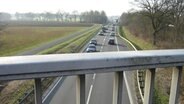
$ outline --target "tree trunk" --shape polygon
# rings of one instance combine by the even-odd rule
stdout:
[[[156,45],[156,40],[157,42],[156,37],[156,32],[154,32],[153,35],[153,45]]]

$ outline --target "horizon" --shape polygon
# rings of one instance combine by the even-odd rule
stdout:
[[[116,2],[115,2],[112,0],[107,1],[103,0],[100,1],[96,0],[87,0],[89,1],[83,0],[74,1],[70,0],[65,1],[57,0],[47,1],[43,3],[43,1],[31,0],[15,0],[13,1],[11,0],[1,1],[0,8],[1,6],[0,12],[4,12],[12,14],[15,14],[16,12],[21,13],[26,13],[30,12],[35,13],[41,13],[48,12],[55,13],[59,11],[63,12],[67,12],[72,13],[73,11],[77,11],[80,13],[87,11],[94,10],[101,11],[105,11],[105,12],[108,17],[111,16],[120,16],[123,12],[127,12],[129,10],[133,8],[133,6],[130,2],[134,1],[132,0],[116,0]]]

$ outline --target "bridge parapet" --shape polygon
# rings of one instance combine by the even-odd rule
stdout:
[[[77,104],[85,104],[85,74],[102,73],[115,72],[116,76],[114,80],[115,84],[114,83],[113,98],[113,104],[121,104],[122,102],[123,75],[124,71],[140,70],[145,69],[146,71],[146,76],[144,96],[144,104],[152,104],[153,92],[154,85],[155,73],[156,68],[173,67],[178,67],[175,69],[173,69],[170,98],[169,100],[169,104],[175,104],[178,102],[179,90],[179,85],[181,78],[182,66],[184,66],[184,49],[180,49],[176,50],[161,50],[139,51],[112,52],[90,53],[63,54],[49,55],[42,55],[24,56],[2,57],[0,59],[0,80],[4,80],[27,79],[35,79],[35,104],[41,104],[42,101],[41,96],[41,92],[40,90],[41,86],[40,82],[41,82],[40,78],[59,76],[68,75],[66,76],[71,76],[75,75],[78,76],[76,82],[77,80]]]

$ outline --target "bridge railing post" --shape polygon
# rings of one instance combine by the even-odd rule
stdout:
[[[155,70],[157,69],[154,68],[146,70],[145,86],[144,95],[144,99],[143,104],[152,104],[153,100],[153,96],[154,92],[153,94],[154,90],[154,86],[155,72]]]
[[[116,72],[114,73],[113,88],[113,103],[111,104],[122,104],[123,94],[123,78],[124,72],[122,71],[120,72]]]
[[[35,92],[35,104],[42,104],[42,96],[41,83],[41,78],[37,78],[33,80],[35,80],[35,88],[34,86],[35,90],[34,89]]]
[[[76,104],[85,104],[86,103],[85,100],[85,74],[83,75],[79,75],[77,76],[76,85]]]
[[[179,98],[179,93],[180,85],[182,74],[182,66],[180,66],[178,67],[173,69],[172,77],[171,86],[170,93],[169,104],[179,104],[178,100]]]

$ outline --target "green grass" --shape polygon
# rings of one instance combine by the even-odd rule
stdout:
[[[137,37],[130,33],[130,31],[125,27],[120,27],[120,35],[124,37],[130,41],[138,50],[148,50],[157,49],[157,47],[152,45],[152,44],[142,39]],[[158,85],[155,85],[154,92],[154,104],[167,104],[169,100],[169,97],[167,95],[163,94],[163,93],[162,89],[160,89],[156,86]],[[157,74],[159,74],[158,72]]]
[[[80,30],[86,28],[84,27],[8,27],[7,29],[2,32],[1,31],[0,38],[0,56],[5,56],[15,54],[21,51],[25,50],[29,48],[34,47],[42,43],[48,42],[60,37],[62,37]]]
[[[135,47],[139,50],[147,50],[156,49],[156,47],[152,45],[152,43],[147,42],[144,40],[131,34],[129,30],[125,27],[120,27],[120,34],[124,37],[126,38],[133,43]]]
[[[95,34],[94,33],[98,30],[96,29],[92,31],[86,33],[78,39],[77,39],[67,46],[57,51],[56,53],[70,53],[79,52],[82,48]]]
[[[85,38],[91,36],[89,35],[93,35],[91,34],[98,30],[99,27],[96,28],[90,31],[84,33],[77,37],[71,39],[66,42],[60,44],[48,49],[41,52],[38,54],[45,54],[60,53],[64,53],[79,52],[75,50],[77,49],[70,50],[72,49],[67,49],[66,46],[68,47],[71,46],[69,47],[73,47],[75,46],[70,45],[74,43],[76,47],[77,46],[81,46],[81,44],[85,44],[87,40],[88,40],[87,38],[86,41],[82,41],[82,39],[86,39]],[[81,48],[76,48],[79,49]]]
[[[10,92],[5,94],[1,92],[0,97],[0,101],[1,99],[0,104],[14,104],[14,102],[18,101],[16,100],[20,98],[20,95],[21,97],[24,93],[25,91],[26,93],[27,89],[31,89],[29,88],[33,87],[34,81],[33,80],[29,80],[28,82],[27,80],[25,84],[24,82],[16,87],[18,87],[18,90],[13,90]],[[9,90],[9,88],[6,88],[6,90]],[[16,83],[18,83],[17,81]]]
[[[156,87],[154,89],[154,102],[152,103],[157,104],[168,104],[169,102],[169,96],[166,95],[161,92],[164,92],[160,89]]]

